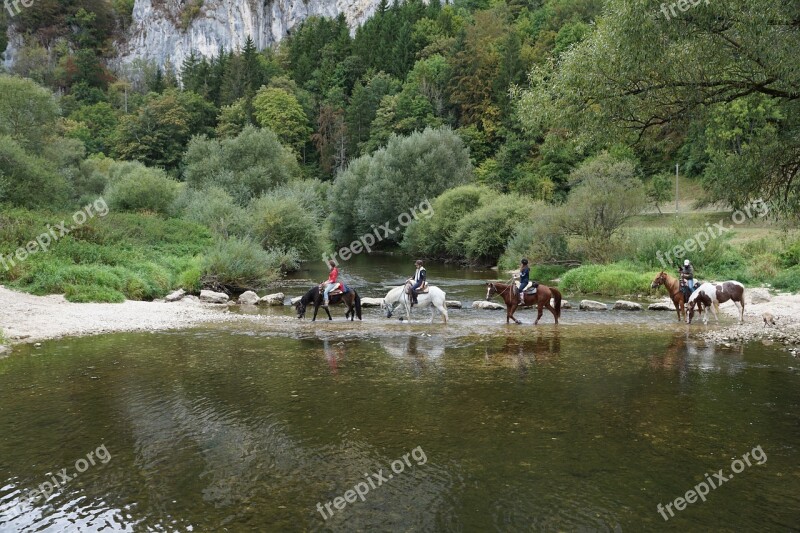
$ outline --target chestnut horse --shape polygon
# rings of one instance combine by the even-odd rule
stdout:
[[[680,322],[686,315],[685,304],[685,298],[680,286],[680,281],[670,276],[663,270],[653,281],[651,284],[651,289],[656,289],[662,285],[665,286],[675,307]]]
[[[531,306],[536,305],[538,309],[538,315],[533,325],[537,325],[543,314],[543,308],[550,310],[554,317],[557,325],[561,311],[561,303],[562,297],[559,290],[540,284],[539,283],[536,294],[530,294],[526,293],[524,297],[525,306]],[[486,301],[490,300],[494,295],[498,294],[504,299],[507,309],[507,325],[510,320],[514,320],[516,324],[521,324],[521,321],[516,319],[513,315],[519,304],[519,297],[514,283],[508,284],[487,282],[487,292]],[[555,307],[551,306],[550,301],[551,297],[554,299]]]

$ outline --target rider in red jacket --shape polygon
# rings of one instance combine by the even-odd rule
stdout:
[[[326,307],[329,305],[329,294],[331,290],[335,287],[338,282],[338,277],[339,273],[334,260],[329,260],[328,264],[330,271],[329,277],[326,282],[324,282],[326,286],[324,290],[324,299],[323,306]]]

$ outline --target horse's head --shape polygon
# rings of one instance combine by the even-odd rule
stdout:
[[[662,271],[653,281],[651,284],[651,288],[656,289],[662,285],[665,285],[667,280],[667,275],[665,271]]]
[[[490,282],[487,282],[487,291],[486,300],[488,301],[496,294],[498,294],[498,291],[494,283]]]
[[[299,319],[303,319],[305,315],[306,309],[306,305],[300,300],[295,304],[295,308],[297,313],[297,318]]]
[[[685,314],[685,319],[687,324],[691,324],[695,312],[695,308],[698,303],[696,299],[688,301],[688,308]]]
[[[392,318],[394,307],[393,309],[393,305],[385,301],[385,298],[381,304],[382,309],[386,312],[386,318]]]

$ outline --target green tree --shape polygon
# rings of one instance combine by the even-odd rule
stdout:
[[[308,123],[308,119],[302,107],[296,97],[286,90],[272,87],[264,87],[257,93],[253,103],[255,118],[261,126],[270,129],[276,133],[282,144],[290,147],[298,154],[303,154],[303,150],[311,135],[312,131]]]
[[[36,152],[41,150],[46,139],[53,134],[59,110],[55,100],[52,94],[32,81],[18,77],[0,74],[0,125],[0,135],[9,136],[26,149]]]

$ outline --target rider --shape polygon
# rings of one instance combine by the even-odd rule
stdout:
[[[415,264],[416,270],[414,276],[406,283],[413,283],[410,289],[410,292],[412,297],[411,306],[418,304],[417,293],[416,291],[426,283],[426,269],[424,268],[422,260],[416,260]]]
[[[329,302],[329,295],[332,289],[337,285],[338,281],[338,277],[339,273],[334,260],[329,260],[328,265],[330,272],[328,279],[322,283],[326,285],[324,291],[324,299],[323,306],[328,308]]]
[[[683,267],[679,268],[679,273],[683,281],[684,279],[691,293],[694,291],[694,270],[689,259],[685,259]]]
[[[524,305],[524,293],[526,289],[532,285],[533,287],[533,294],[535,294],[538,283],[529,281],[530,270],[528,258],[523,258],[520,265],[519,284],[519,291],[520,305]]]

